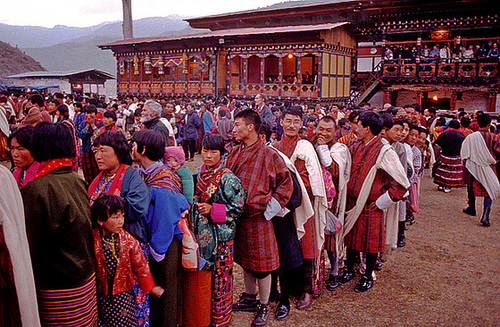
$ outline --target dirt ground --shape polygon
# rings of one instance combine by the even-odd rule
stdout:
[[[438,192],[426,169],[421,189],[420,212],[416,218],[416,223],[407,230],[407,246],[391,252],[382,270],[376,273],[377,279],[373,288],[365,294],[359,294],[353,291],[359,277],[333,292],[323,289],[322,295],[312,303],[311,307],[303,311],[296,310],[293,303],[289,317],[282,321],[275,320],[273,316],[277,303],[271,304],[271,316],[267,326],[500,326],[500,280],[498,272],[500,268],[500,226],[499,201],[493,204],[490,228],[482,227],[479,222],[482,211],[482,198],[475,204],[479,215],[473,218],[461,212],[466,204],[466,188],[453,189],[451,193]],[[231,326],[250,326],[254,314],[245,312],[234,312]],[[236,265],[235,274],[234,300],[236,301],[243,290],[242,269]],[[198,155],[194,163],[189,163],[190,169],[201,163]]]

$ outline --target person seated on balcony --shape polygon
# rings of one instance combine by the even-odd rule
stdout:
[[[304,75],[303,73],[302,79],[302,83],[305,84],[312,84],[313,82],[311,74],[307,71],[306,71]]]
[[[439,57],[441,58],[441,62],[450,62],[451,58],[452,58],[452,54],[449,43],[446,43],[439,51]]]
[[[467,50],[466,50],[462,53],[462,57],[464,58],[466,62],[470,62],[470,59],[472,59],[474,55],[474,48],[472,44],[470,44]]]
[[[434,63],[436,63],[438,58],[440,57],[440,52],[439,47],[438,45],[434,45],[433,48],[434,49],[430,51],[429,56],[431,58],[437,59],[432,61]]]
[[[487,53],[487,51],[484,45],[478,45],[480,44],[476,45],[474,56],[476,58],[481,58],[486,57]]]
[[[411,56],[411,50],[409,46],[407,45],[405,45],[401,53],[401,59],[405,59],[403,60],[408,61],[412,59]]]
[[[489,51],[487,57],[491,58],[495,58],[498,59],[499,57],[499,50],[498,45],[497,43],[493,43],[493,45],[491,49]]]
[[[422,50],[421,49],[421,54],[422,58],[426,58],[425,59],[429,58],[431,50],[430,49],[428,45],[426,44],[424,44],[424,46]]]
[[[297,84],[297,77],[294,72],[291,72],[287,81],[290,84]]]

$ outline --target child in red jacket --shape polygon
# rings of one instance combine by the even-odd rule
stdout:
[[[137,326],[137,322],[132,289],[134,282],[133,275],[135,275],[141,288],[145,293],[150,292],[160,298],[164,291],[160,286],[156,286],[146,260],[136,239],[123,229],[125,208],[123,200],[119,197],[111,195],[102,195],[96,199],[92,206],[91,211],[93,223],[99,225],[94,230],[94,242],[96,258],[97,292],[97,300],[99,320],[99,326]]]

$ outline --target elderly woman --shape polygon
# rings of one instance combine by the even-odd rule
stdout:
[[[31,255],[42,325],[62,325],[95,326],[97,317],[95,281],[95,265],[93,239],[90,212],[85,183],[77,174],[72,171],[70,159],[74,149],[71,133],[65,125],[41,122],[34,128],[31,154],[34,160],[40,162],[40,167],[34,179],[24,186],[21,191],[24,204],[27,234]]]
[[[236,221],[242,213],[246,197],[246,193],[240,181],[221,161],[225,151],[225,144],[222,136],[215,134],[206,134],[202,141],[202,156],[204,164],[196,169],[194,175],[196,183],[194,204],[191,208],[191,225],[200,246],[200,254],[207,262],[203,270],[199,272],[185,272],[186,277],[184,283],[183,326],[229,326],[232,310],[233,278],[233,242],[236,230]],[[201,290],[208,288],[209,292],[205,293]]]
[[[30,125],[24,127],[17,130],[9,137],[9,145],[15,168],[13,174],[19,187],[22,188],[29,182],[34,179],[40,166],[40,163],[35,161],[31,154],[32,145],[31,144],[34,127]]]
[[[150,194],[146,185],[140,176],[130,166],[132,159],[130,153],[130,148],[124,135],[120,132],[115,133],[107,131],[98,136],[93,143],[96,161],[100,171],[99,174],[90,185],[88,193],[91,204],[100,194],[108,194],[120,196],[125,202],[125,218],[124,229],[137,239],[139,240],[145,256],[148,257],[148,249],[145,244],[149,238],[149,232],[145,219],[150,201]],[[136,299],[136,314],[141,326],[148,325],[148,320],[149,302],[148,295],[144,296],[140,288],[137,283],[133,288]]]

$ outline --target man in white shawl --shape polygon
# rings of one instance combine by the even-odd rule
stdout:
[[[496,135],[489,132],[489,128],[491,121],[491,117],[484,113],[477,116],[477,122],[479,126],[479,130],[467,136],[462,144],[461,151],[461,157],[468,172],[467,177],[468,207],[462,210],[465,213],[474,216],[476,215],[475,202],[475,197],[484,197],[484,205],[483,214],[480,223],[486,227],[490,226],[489,218],[492,202],[500,196],[500,184],[496,175],[496,159],[493,153],[499,154],[500,150],[500,138]]]
[[[281,123],[284,133],[281,141],[277,143],[275,147],[289,158],[296,168],[307,190],[308,196],[314,208],[314,215],[311,217],[301,217],[306,220],[302,227],[296,221],[298,230],[304,229],[304,234],[300,239],[300,243],[302,250],[304,261],[304,290],[297,304],[297,309],[304,309],[310,306],[313,296],[319,296],[321,289],[320,266],[320,257],[324,239],[324,230],[326,223],[325,216],[327,208],[327,202],[324,182],[321,167],[313,145],[307,140],[300,137],[298,133],[302,125],[302,111],[300,107],[292,107],[284,111]]]
[[[4,303],[8,304],[10,308],[16,308],[19,312],[9,312],[9,314],[0,316],[0,325],[8,327],[13,326],[20,326],[19,323],[23,326],[36,327],[40,325],[35,287],[28,242],[27,240],[23,204],[20,192],[16,182],[14,178],[8,169],[0,165],[0,185],[2,185],[2,194],[0,197],[0,249],[0,267],[7,267],[11,268],[12,272],[5,272],[4,276],[12,276],[15,288],[14,292],[17,296],[17,300],[12,298],[0,299],[0,306]],[[10,253],[8,257],[3,256]],[[2,297],[6,294],[2,292]],[[18,306],[14,304],[17,302]]]
[[[340,229],[344,222],[347,187],[351,166],[351,159],[349,151],[345,144],[333,142],[336,128],[334,117],[325,116],[320,119],[317,129],[316,135],[313,139],[313,143],[321,164],[324,170],[323,175],[327,197],[329,210],[326,217],[325,240],[325,248],[328,254],[331,266],[330,273],[326,286],[329,291],[334,291],[340,284],[338,280],[338,261],[342,254],[343,248],[343,240],[342,233]]]
[[[403,198],[410,185],[405,172],[394,149],[379,135],[382,129],[383,124],[379,114],[369,111],[360,113],[357,131],[358,140],[352,140],[347,144],[352,160],[352,164],[349,181],[347,185],[347,194],[345,222],[343,232],[347,249],[346,268],[339,277],[339,282],[344,285],[355,278],[354,263],[357,253],[362,252],[366,253],[366,270],[354,290],[361,293],[367,291],[373,287],[373,282],[372,274],[378,254],[385,251],[386,238],[385,217],[384,211]]]

